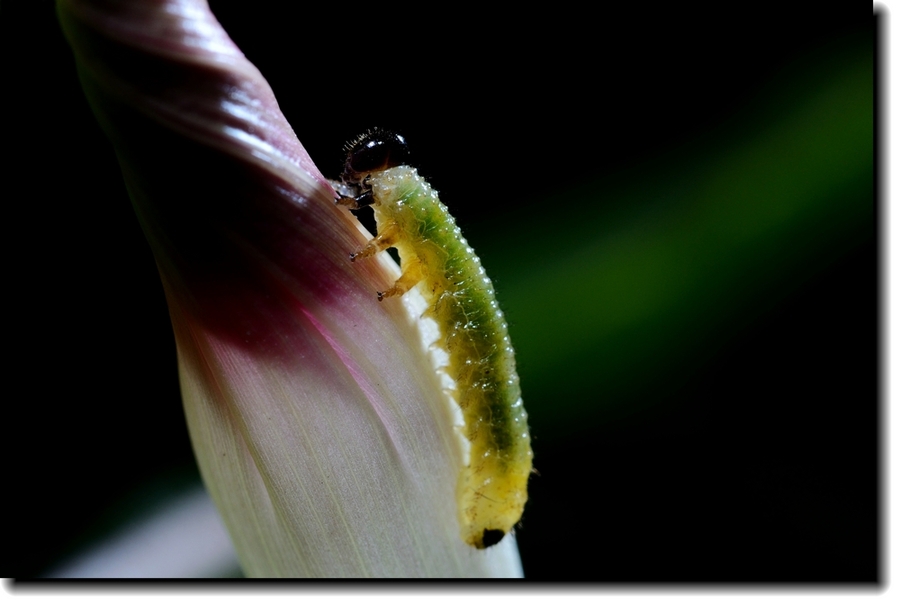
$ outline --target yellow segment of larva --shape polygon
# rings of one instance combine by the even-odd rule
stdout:
[[[442,344],[449,356],[447,372],[456,383],[455,398],[463,412],[465,436],[471,444],[469,465],[461,470],[457,491],[462,540],[477,548],[484,548],[498,542],[520,520],[527,497],[527,482],[532,470],[532,453],[528,428],[505,319],[496,302],[492,285],[478,259],[461,234],[453,219],[430,186],[409,166],[400,166],[371,173],[366,182],[375,197],[373,206],[379,233],[357,256],[367,256],[391,246],[397,249],[401,258],[402,277],[383,296],[400,295],[418,283],[429,304],[426,314],[435,320],[441,332]]]

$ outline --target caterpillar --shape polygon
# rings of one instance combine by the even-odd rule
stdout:
[[[429,306],[424,313],[438,324],[449,359],[446,370],[456,384],[453,395],[461,409],[464,422],[464,434],[470,445],[469,465],[462,467],[457,485],[457,501],[462,540],[479,550],[497,544],[520,521],[527,498],[527,482],[532,470],[532,452],[528,427],[506,321],[498,306],[490,279],[449,213],[429,184],[407,162],[410,152],[403,136],[376,128],[348,143],[337,203],[352,209],[372,206],[379,233],[362,248],[350,254],[350,261],[366,258],[392,247],[401,255],[401,277],[389,288],[377,293],[378,299],[402,295],[418,284]]]

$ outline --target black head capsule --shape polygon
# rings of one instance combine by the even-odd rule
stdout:
[[[372,129],[350,142],[345,147],[347,155],[342,176],[342,180],[346,183],[356,185],[364,185],[363,181],[367,175],[373,172],[407,164],[409,156],[409,150],[405,139],[401,135],[382,129]]]

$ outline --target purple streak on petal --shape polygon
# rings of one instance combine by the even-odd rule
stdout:
[[[60,17],[80,64],[81,78],[99,118],[116,147],[134,204],[162,271],[177,295],[192,294],[183,304],[190,315],[240,346],[258,347],[267,343],[255,339],[262,317],[269,325],[292,324],[296,301],[319,316],[325,306],[357,308],[356,302],[380,314],[375,303],[360,299],[390,279],[373,264],[362,268],[349,265],[346,254],[360,246],[361,236],[348,216],[333,205],[333,193],[284,119],[268,84],[223,32],[203,1],[113,1],[59,0]],[[258,293],[288,288],[295,301],[287,304],[280,296],[262,297]]]
[[[388,411],[386,403],[373,383],[369,374],[364,371],[352,356],[330,330],[317,320],[314,315],[305,309],[301,311],[331,347],[367,399],[389,437],[399,459],[403,459],[402,453],[397,450],[397,444],[403,441],[393,428],[397,422]]]

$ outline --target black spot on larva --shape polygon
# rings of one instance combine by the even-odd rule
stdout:
[[[382,129],[376,128],[368,131],[346,145],[347,156],[342,177],[345,183],[359,183],[368,173],[408,164],[409,152],[405,138],[398,134]]]
[[[483,531],[482,540],[482,547],[485,548],[492,546],[500,542],[505,535],[505,531],[494,529],[487,529]]]

